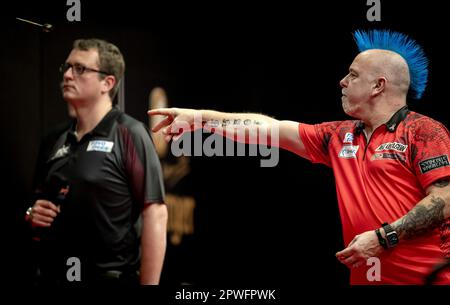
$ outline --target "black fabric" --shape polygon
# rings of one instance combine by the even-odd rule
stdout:
[[[389,132],[394,132],[396,129],[399,123],[403,121],[406,117],[410,111],[409,110],[407,105],[406,105],[401,108],[390,118],[388,122],[385,123],[386,127]],[[357,135],[362,134],[360,133],[364,130],[365,126],[364,122],[360,121],[356,121],[354,132]]]
[[[140,213],[145,203],[152,202],[163,202],[164,190],[160,164],[148,131],[144,125],[118,110],[113,108],[101,121],[93,131],[86,135],[78,142],[75,133],[75,122],[60,135],[49,156],[45,166],[46,176],[40,196],[60,204],[61,212],[55,219],[50,228],[40,229],[41,246],[41,270],[43,278],[58,278],[64,280],[68,267],[66,263],[68,258],[75,257],[80,258],[82,280],[93,279],[99,274],[111,269],[124,271],[137,270],[139,266],[140,252]],[[47,190],[57,188],[56,193]],[[61,189],[66,191],[58,194]]]

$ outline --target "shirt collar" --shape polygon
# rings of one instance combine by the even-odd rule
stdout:
[[[395,132],[396,129],[400,122],[401,122],[405,119],[409,112],[408,106],[406,105],[401,108],[384,124],[389,132]],[[363,121],[357,121],[355,125],[355,128],[354,133],[358,135],[363,131],[365,126]]]
[[[106,137],[108,136],[114,122],[117,117],[120,113],[120,111],[117,107],[113,107],[102,119],[97,125],[89,134],[93,135],[94,136],[99,136]],[[76,124],[76,120],[73,121],[75,122],[73,122],[69,133],[75,136]]]
[[[104,137],[108,136],[111,129],[117,117],[120,113],[119,109],[115,107],[113,107],[103,118],[99,123],[93,130],[92,133],[94,135],[104,136]]]

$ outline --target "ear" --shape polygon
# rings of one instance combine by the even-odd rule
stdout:
[[[387,80],[385,77],[378,77],[372,87],[372,96],[376,96],[382,93],[385,89],[386,84]]]
[[[113,88],[116,83],[116,80],[114,76],[112,75],[108,75],[103,79],[102,80],[102,85],[103,83],[102,89],[102,93],[109,92]]]

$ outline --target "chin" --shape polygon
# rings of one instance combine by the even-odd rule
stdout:
[[[73,94],[69,91],[63,91],[63,97],[65,100],[69,100],[74,98]]]
[[[358,105],[352,105],[347,101],[349,100],[344,100],[342,104],[343,111],[348,115],[354,118],[356,118],[357,111],[359,107]]]
[[[346,105],[342,105],[343,111],[348,115],[354,118],[355,118],[355,113],[354,109],[353,109],[346,107],[344,106]]]

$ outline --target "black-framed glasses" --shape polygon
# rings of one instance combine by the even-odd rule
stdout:
[[[76,63],[72,65],[73,64],[67,63],[65,63],[60,66],[59,71],[64,74],[69,68],[72,68],[73,73],[79,76],[86,72],[94,72],[106,75],[109,75],[109,73],[102,71],[86,67],[80,64]]]

